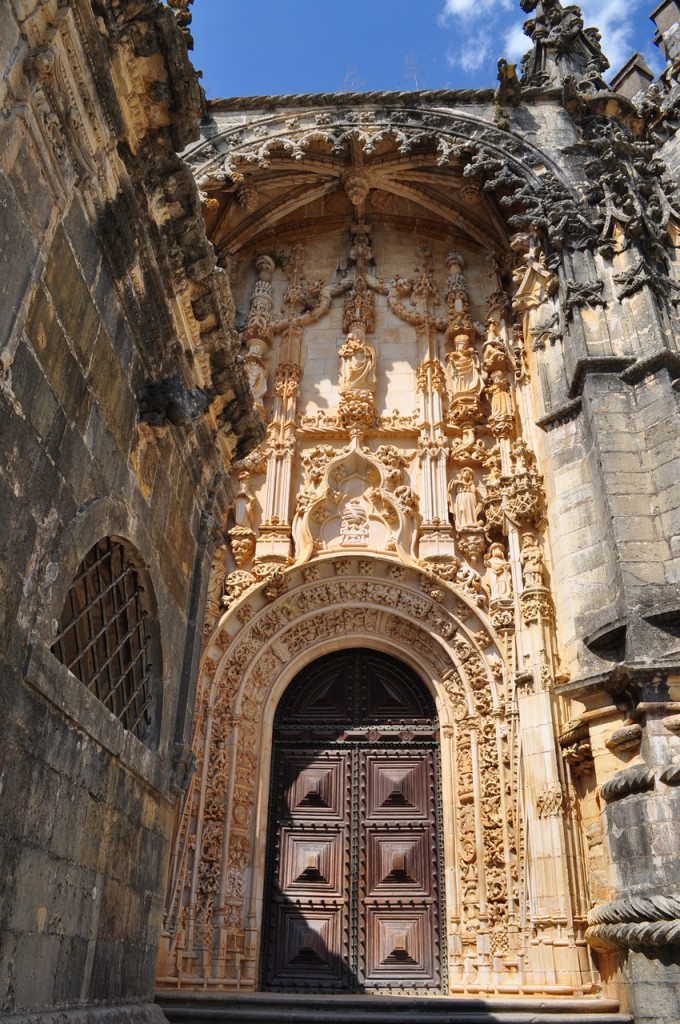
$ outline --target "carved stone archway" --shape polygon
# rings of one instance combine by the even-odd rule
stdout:
[[[204,657],[194,743],[197,771],[184,801],[172,870],[164,953],[167,973],[181,985],[256,988],[261,929],[272,732],[275,708],[288,683],[302,667],[329,651],[355,646],[372,647],[395,656],[417,671],[434,696],[441,726],[443,822],[450,991],[493,989],[501,972],[504,984],[520,986],[519,963],[537,987],[550,988],[532,965],[526,909],[527,881],[522,875],[524,833],[518,724],[504,650],[505,640],[495,632],[486,613],[475,601],[417,568],[383,557],[338,556],[321,558],[281,574],[275,590],[267,582],[249,589],[213,629]],[[580,984],[578,964],[573,962],[570,976]],[[561,977],[565,975],[563,947]]]

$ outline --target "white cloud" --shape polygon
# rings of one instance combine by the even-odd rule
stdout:
[[[465,72],[472,72],[481,67],[488,58],[491,52],[493,41],[491,33],[483,29],[466,38],[457,55],[449,59],[450,63],[460,66]]]
[[[586,27],[594,26],[598,28],[602,35],[601,46],[610,63],[613,71],[617,71],[632,54],[635,49],[633,16],[643,0],[581,0],[581,6]]]
[[[446,24],[450,18],[455,17],[468,21],[477,20],[480,16],[485,15],[495,8],[508,11],[513,9],[515,0],[446,0],[445,5],[439,16],[439,24]]]
[[[511,61],[517,61],[531,48],[531,40],[524,34],[523,27],[523,22],[518,22],[509,27],[504,34],[502,53],[504,57]]]

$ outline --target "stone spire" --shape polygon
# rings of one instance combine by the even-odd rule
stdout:
[[[524,23],[524,31],[532,39],[533,47],[522,60],[522,81],[524,86],[561,86],[570,81],[578,84],[582,88],[607,88],[600,75],[610,66],[602,51],[599,31],[594,28],[585,28],[580,8],[576,5],[562,6],[560,0],[520,0],[520,6],[525,13],[533,15]]]

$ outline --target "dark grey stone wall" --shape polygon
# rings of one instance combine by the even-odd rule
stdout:
[[[212,343],[225,346],[219,360],[242,431],[236,438],[229,423],[201,416],[183,426],[139,424],[140,398],[147,382],[177,374],[193,385],[191,359],[202,357],[200,324],[191,317],[195,287],[210,310],[214,257],[205,237],[194,182],[175,156],[196,129],[200,97],[182,36],[168,7],[152,2],[114,8],[84,0],[66,6],[41,0],[32,4],[5,4],[0,12],[0,54],[7,60],[0,83],[0,490],[0,1015],[117,1022],[163,1019],[152,1000],[168,851],[181,772],[176,772],[190,731],[195,668],[214,527],[230,497],[221,477],[221,453],[248,448],[242,429],[253,429],[246,378],[234,375],[224,324],[212,314]],[[154,706],[157,726],[151,746],[144,746],[51,654],[50,647],[75,570],[93,544],[105,536],[121,537],[135,548],[144,569],[160,639]],[[166,201],[182,219],[183,250],[163,205]],[[135,80],[136,96],[115,89],[124,67]],[[55,70],[67,63],[77,85],[71,94]],[[195,262],[188,283],[185,262],[203,260],[201,278]],[[206,403],[216,397],[205,372]],[[165,190],[150,200],[151,182]]]

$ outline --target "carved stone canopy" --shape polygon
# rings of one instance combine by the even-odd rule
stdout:
[[[518,135],[463,111],[427,111],[384,104],[366,105],[358,119],[354,110],[299,107],[276,114],[264,110],[244,127],[240,113],[228,99],[210,106],[216,130],[187,151],[184,158],[191,164],[205,194],[217,201],[206,212],[209,234],[223,251],[235,254],[258,240],[282,241],[287,231],[299,231],[300,220],[333,214],[351,221],[358,210],[369,216],[374,226],[397,219],[406,227],[409,219],[422,230],[427,223],[436,237],[444,229],[469,243],[500,251],[507,245],[507,229],[496,205],[470,179],[491,175],[503,189],[524,187],[535,196],[546,173],[559,179],[561,172],[546,155]],[[257,207],[241,203],[238,196],[244,181],[258,196]]]

